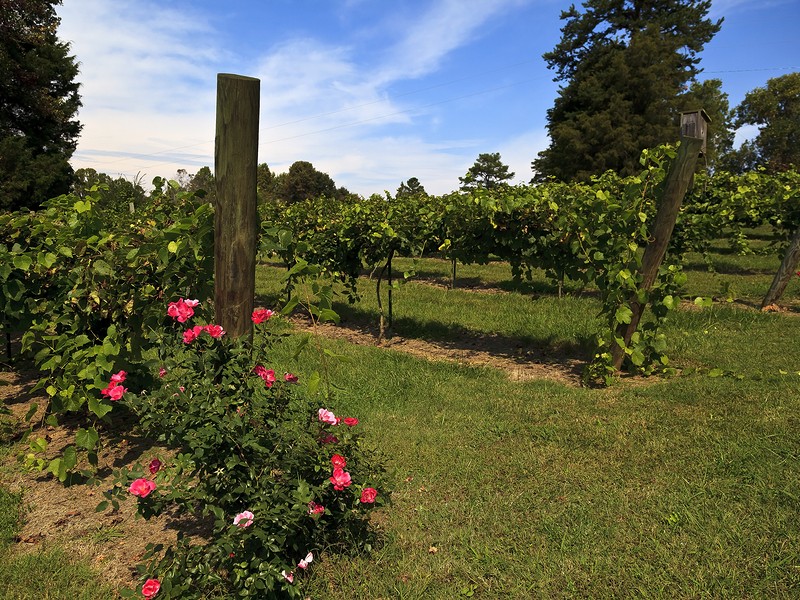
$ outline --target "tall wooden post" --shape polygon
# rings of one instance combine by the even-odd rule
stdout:
[[[252,334],[251,315],[254,307],[256,242],[258,226],[257,211],[257,161],[260,99],[260,83],[259,79],[229,74],[217,74],[217,107],[215,153],[215,173],[217,197],[215,215],[215,266],[214,293],[216,320],[232,338]]]
[[[704,142],[703,138],[682,137],[677,155],[671,166],[665,182],[661,199],[654,222],[651,241],[646,247],[642,261],[642,290],[649,291],[653,285],[666,252],[683,199],[692,180],[701,148]],[[621,337],[627,346],[638,326],[646,305],[641,303],[634,297],[629,302],[633,314],[630,323],[620,325],[617,331],[617,337]],[[625,355],[624,348],[614,342],[612,346],[612,363],[615,369],[620,370]]]
[[[773,281],[762,303],[762,310],[769,306],[774,304],[779,300],[790,280],[795,275],[797,267],[800,262],[800,228],[798,228],[792,239],[780,266],[774,277]]]

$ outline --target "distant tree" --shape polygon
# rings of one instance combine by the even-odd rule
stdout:
[[[562,13],[562,38],[553,51],[543,54],[549,67],[557,72],[556,80],[564,83],[554,104],[547,114],[551,145],[531,164],[538,180],[551,176],[561,180],[584,180],[610,169],[625,175],[639,170],[638,159],[642,149],[677,139],[676,116],[680,108],[679,95],[698,74],[699,52],[720,28],[722,20],[714,22],[706,18],[711,5],[710,0],[585,0],[580,11],[573,5]]]
[[[398,197],[406,197],[418,195],[427,195],[423,185],[419,181],[416,177],[412,177],[405,182],[401,182],[401,185],[398,187],[396,195]]]
[[[515,173],[509,171],[509,167],[502,163],[500,153],[483,153],[479,155],[472,167],[470,167],[464,177],[458,178],[461,183],[460,189],[463,191],[471,191],[477,189],[493,189],[503,184],[514,177]]]
[[[345,188],[338,189],[332,178],[325,173],[316,170],[310,162],[304,161],[295,161],[287,173],[276,176],[274,180],[275,195],[285,203],[292,204],[310,198],[320,197],[339,198],[350,194]]]
[[[188,184],[188,191],[197,192],[198,190],[202,190],[206,193],[206,197],[215,197],[216,187],[214,175],[212,173],[210,167],[204,166],[195,173],[191,178]]]
[[[35,209],[42,201],[68,191],[72,182],[73,171],[68,162],[76,147],[81,124],[74,118],[81,104],[76,79],[78,67],[74,57],[69,55],[69,45],[58,40],[57,29],[60,21],[55,12],[55,5],[61,4],[60,0],[0,0],[0,210]]]
[[[701,82],[692,82],[688,90],[678,98],[680,111],[703,109],[710,117],[705,155],[703,161],[698,161],[698,170],[704,170],[708,167],[715,168],[719,167],[720,157],[729,154],[732,148],[734,134],[730,109],[728,101],[728,95],[721,91],[722,81],[718,79],[711,79]],[[678,132],[678,122],[674,126],[674,130]]]
[[[759,127],[758,135],[732,154],[730,163],[740,170],[748,170],[757,166],[765,167],[768,172],[780,172],[795,167],[800,167],[800,71],[768,80],[765,87],[757,88],[747,93],[743,101],[735,110],[735,124],[737,128],[746,125],[755,125]]]

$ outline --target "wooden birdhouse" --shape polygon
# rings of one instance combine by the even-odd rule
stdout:
[[[709,116],[702,108],[698,110],[681,112],[681,137],[688,137],[699,138],[703,140],[700,155],[705,155],[706,151],[706,147],[708,124],[711,120]]]

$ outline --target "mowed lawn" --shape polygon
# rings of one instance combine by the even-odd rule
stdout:
[[[369,556],[326,556],[315,567],[308,594],[313,598],[732,598],[800,598],[800,312],[774,313],[755,311],[779,261],[773,256],[733,256],[722,251],[714,274],[699,257],[688,266],[687,294],[718,298],[713,307],[699,310],[691,301],[674,315],[667,329],[673,366],[693,372],[676,377],[627,380],[602,390],[541,381],[513,382],[500,370],[418,359],[392,350],[321,340],[319,349],[303,352],[299,365],[291,359],[292,340],[274,355],[276,366],[305,373],[326,369],[339,388],[333,405],[347,414],[358,415],[371,442],[383,450],[394,473],[393,504],[378,518],[383,543]],[[508,293],[490,294],[410,282],[394,291],[395,334],[438,342],[481,333],[498,334],[558,354],[587,359],[600,305],[588,290],[559,299],[541,292],[550,284],[542,279],[517,288],[501,275],[506,264],[466,268],[471,285],[506,286]],[[362,303],[337,307],[348,320],[377,320],[374,282],[364,281]],[[262,267],[258,277],[261,300],[269,303],[279,287],[280,268]],[[417,271],[446,279],[450,270],[447,261],[419,261]],[[793,280],[782,302],[796,306],[800,285]],[[323,346],[343,358],[332,361],[319,351]]]
[[[303,336],[294,333],[272,351],[270,368],[298,373],[302,381],[318,370],[335,386],[332,401],[318,400],[339,413],[358,417],[367,441],[384,453],[394,489],[390,506],[376,514],[377,542],[369,555],[337,555],[319,548],[303,593],[314,600],[499,598],[796,598],[800,596],[800,317],[800,280],[792,281],[781,303],[791,308],[781,314],[755,311],[779,262],[774,256],[735,256],[720,244],[713,258],[718,269],[711,274],[700,256],[687,266],[686,296],[716,297],[713,307],[700,310],[690,301],[673,315],[666,330],[672,364],[685,373],[673,377],[629,378],[602,390],[549,381],[512,381],[503,370],[418,358],[390,349],[316,337],[296,359],[293,354]],[[394,291],[395,335],[432,342],[451,342],[491,334],[557,359],[589,360],[592,338],[600,323],[597,295],[566,281],[566,296],[558,299],[555,286],[538,273],[531,282],[515,284],[504,262],[484,266],[460,266],[456,290],[412,280]],[[0,580],[36,582],[39,597],[70,597],[69,587],[56,593],[46,586],[58,577],[0,554]],[[378,322],[373,281],[363,280],[361,302],[350,306],[343,298],[335,305],[347,324]],[[259,304],[274,307],[280,294],[283,268],[266,264],[257,270]],[[419,276],[445,284],[451,270],[448,261],[426,259],[415,264]],[[83,569],[73,597],[108,598],[108,589],[86,587]],[[395,271],[410,267],[412,261],[403,258]]]

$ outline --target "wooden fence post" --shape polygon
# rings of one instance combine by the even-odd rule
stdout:
[[[654,222],[651,241],[646,247],[642,261],[642,290],[649,291],[654,283],[668,246],[682,201],[692,180],[701,148],[704,142],[703,138],[682,137],[680,146],[665,181],[662,195]],[[646,305],[641,303],[634,297],[629,302],[633,314],[629,324],[621,324],[617,331],[617,337],[621,337],[627,346],[638,326]],[[612,346],[612,363],[615,369],[620,370],[625,354],[623,347],[613,341]]]
[[[782,295],[792,276],[794,276],[798,265],[800,262],[800,228],[798,228],[795,233],[792,239],[780,266],[774,277],[773,281],[762,303],[761,309],[763,310],[767,307],[776,303]]]
[[[230,74],[218,74],[215,155],[215,176],[216,182],[214,295],[216,320],[232,338],[252,334],[251,315],[254,307],[256,243],[258,226],[257,209],[257,165],[260,95],[260,83],[258,79]]]

